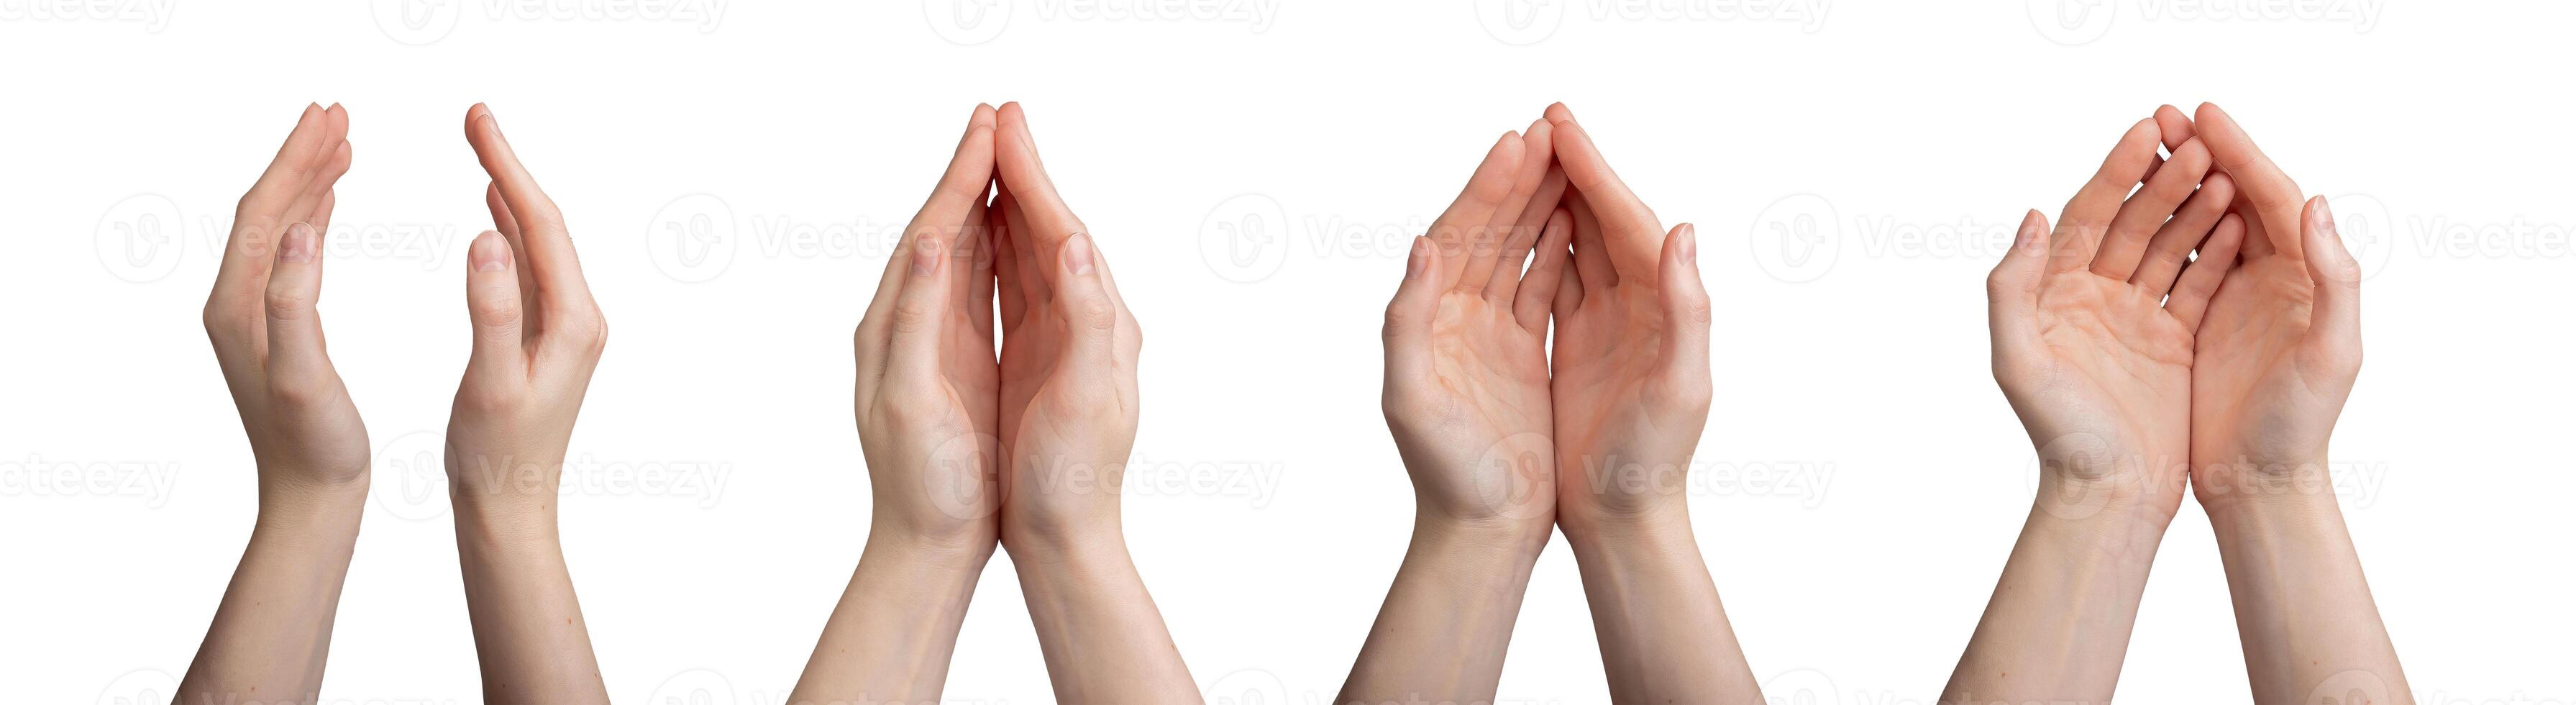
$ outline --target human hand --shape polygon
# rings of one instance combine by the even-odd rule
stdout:
[[[470,244],[466,297],[474,327],[472,354],[452,407],[445,460],[458,504],[551,524],[566,447],[589,382],[606,342],[606,324],[586,285],[562,214],[519,162],[488,109],[479,104],[468,111],[465,135],[491,180],[485,195],[496,229],[483,232]]]
[[[329,358],[316,306],[322,275],[321,246],[335,202],[334,184],[351,167],[347,112],[336,103],[327,109],[309,105],[270,166],[240,201],[213,290],[204,311],[204,323],[257,460],[263,505],[295,506],[320,496],[356,503],[364,496],[371,453],[364,425]]]
[[[978,560],[992,552],[999,529],[996,513],[1002,502],[997,474],[999,373],[995,359],[992,316],[993,262],[986,194],[992,181],[996,111],[979,104],[944,174],[905,231],[901,247],[892,255],[855,337],[858,361],[856,411],[874,497],[871,542],[920,540]]]
[[[1687,520],[1683,480],[1705,424],[1713,396],[1709,357],[1710,303],[1700,278],[1693,227],[1684,223],[1667,232],[1653,213],[1624,184],[1562,104],[1549,107],[1556,153],[1572,189],[1565,195],[1573,252],[1554,311],[1557,328],[1552,360],[1559,517],[1572,533],[1610,523]]]
[[[2070,518],[2089,517],[2117,502],[2154,521],[2156,537],[2179,507],[2192,439],[2194,333],[2247,231],[2243,219],[2224,213],[2235,187],[2227,175],[2209,175],[2210,153],[2197,139],[2180,141],[2169,160],[2157,164],[2158,127],[2147,119],[2130,127],[2091,180],[2069,201],[2053,234],[2038,211],[2028,213],[2010,250],[1988,278],[1994,374],[2040,453],[2043,507]],[[2201,255],[2186,266],[2186,257],[2196,248]]]
[[[1550,307],[1565,280],[1568,225],[1555,205],[1566,188],[1564,175],[1552,169],[1551,126],[1541,119],[1525,133],[1506,133],[1489,150],[1460,195],[1413,245],[1404,280],[1386,311],[1383,411],[1417,491],[1417,524],[1498,530],[1543,544],[1553,521],[1556,467],[1545,338]],[[1534,251],[1536,259],[1523,274],[1523,264]]]
[[[2195,495],[2206,505],[2244,495],[2323,485],[2328,437],[2356,378],[2362,358],[2357,301],[2360,271],[2337,235],[2333,218],[2323,198],[2303,199],[2299,187],[2256,147],[2242,128],[2215,105],[2202,104],[2197,125],[2169,106],[2158,113],[2167,140],[2197,138],[2206,141],[2220,168],[2240,185],[2230,208],[2248,224],[2239,260],[2218,288],[2196,333],[2191,392],[2191,477]]]
[[[1000,189],[990,213],[1003,233],[997,277],[1003,329],[1000,394],[1001,448],[1007,462],[1002,521],[1005,544],[1033,541],[1120,540],[1119,490],[1139,420],[1137,365],[1142,331],[1121,297],[1105,261],[1082,222],[1059,197],[1041,162],[1021,106],[1008,102],[999,110],[1000,129],[994,140]]]

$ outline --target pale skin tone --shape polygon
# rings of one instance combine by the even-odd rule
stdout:
[[[370,454],[363,426],[329,361],[314,303],[320,291],[321,243],[334,203],[332,184],[350,167],[346,110],[309,108],[277,159],[243,200],[206,315],[207,325],[260,464],[261,512],[249,551],[183,684],[177,702],[302,702],[316,699],[336,604],[364,502]],[[560,214],[520,166],[485,109],[469,111],[467,137],[494,180],[487,193],[498,227],[470,245],[467,295],[475,347],[453,408],[446,457],[454,488],[462,571],[488,702],[606,703],[554,531],[555,486],[573,420],[604,339],[604,326],[579,273]]]
[[[858,332],[858,417],[876,503],[867,549],[790,702],[936,702],[975,579],[997,544],[1011,553],[1057,696],[1065,702],[1199,702],[1197,690],[1126,550],[1120,523],[1119,482],[1140,416],[1135,370],[1142,337],[1087,229],[1058,196],[1039,159],[1024,110],[1012,102],[997,109],[978,105],[951,163],[890,262]]]
[[[2037,211],[2028,215],[2011,250],[1988,279],[1996,377],[2040,452],[2040,494],[1980,625],[1942,697],[1945,702],[2109,701],[2156,546],[2190,486],[2212,518],[2226,564],[2257,702],[2409,702],[2403,679],[2324,479],[2326,439],[2359,367],[2358,270],[2336,236],[2322,199],[2305,199],[2224,112],[2204,103],[2196,123],[2169,106],[2131,127],[2091,181],[2070,201],[2053,233]],[[2172,156],[2157,160],[2159,142]]]
[[[565,451],[586,389],[606,342],[606,324],[583,279],[563,215],[520,163],[489,110],[479,104],[467,113],[465,136],[491,180],[485,195],[496,229],[480,234],[469,247],[466,297],[474,332],[473,350],[453,406],[445,458],[455,510],[460,563],[487,703],[604,703],[608,701],[560,544],[557,524],[558,490]]]
[[[1690,532],[1680,494],[1630,489],[1628,466],[1683,472],[1705,421],[1709,403],[1708,300],[1699,278],[1693,233],[1687,224],[1668,232],[1617,178],[1567,108],[1557,104],[1527,130],[1498,139],[1459,197],[1415,246],[1387,315],[1385,413],[1417,492],[1417,519],[1412,545],[1337,703],[1491,702],[1531,567],[1553,528],[1562,526],[1578,553],[1614,697],[1619,702],[1758,702],[1760,698]],[[1554,360],[1547,350],[1551,320],[1557,325]]]
[[[350,166],[347,111],[337,106],[308,106],[274,160],[240,202],[203,319],[258,464],[259,512],[249,545],[173,702],[306,701],[318,698],[337,602],[349,563],[367,490],[371,451],[363,424],[328,357],[315,304],[320,289],[321,245],[334,205],[333,184]]]

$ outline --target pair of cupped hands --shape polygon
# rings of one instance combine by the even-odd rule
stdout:
[[[2323,492],[2327,441],[2362,361],[2357,300],[2361,271],[2338,236],[2325,199],[2303,197],[2297,185],[2262,153],[2238,124],[2215,105],[2202,104],[2192,117],[2169,105],[2129,128],[2098,170],[2065,207],[2055,225],[2033,210],[1988,281],[1994,374],[2040,451],[2040,507],[2064,518],[2131,515],[2152,521],[2171,521],[2188,487],[2212,514]]]
[[[1687,521],[1681,483],[1710,409],[1710,303],[1702,283],[1692,225],[1665,230],[1653,212],[1618,178],[1569,109],[1556,103],[1524,131],[1503,134],[1479,164],[1462,193],[1412,246],[1402,283],[1386,311],[1384,412],[1416,488],[1418,522],[1543,542],[1554,522],[1564,522],[1570,534],[1614,525]]]
[[[203,319],[259,465],[264,520],[272,507],[283,510],[355,502],[365,494],[372,454],[363,422],[329,356],[316,306],[322,280],[325,242],[336,201],[335,184],[353,164],[347,110],[309,104],[271,164],[240,201]],[[605,324],[580,271],[561,213],[519,162],[487,107],[477,104],[466,115],[465,136],[491,180],[485,195],[496,226],[471,242],[465,295],[473,327],[472,352],[452,409],[445,459],[457,502],[498,510],[543,512],[552,505],[565,446],[605,340]]]
[[[1114,540],[1120,529],[1118,491],[1140,417],[1136,367],[1142,334],[1083,223],[1060,198],[1041,162],[1023,110],[1016,102],[997,108],[979,104],[934,192],[903,232],[855,336],[857,371],[856,415],[875,502],[871,537],[895,537],[962,554],[988,553],[997,545],[1059,549],[1094,539]]]

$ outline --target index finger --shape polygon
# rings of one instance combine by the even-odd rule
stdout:
[[[1624,183],[1611,168],[1586,131],[1579,125],[1570,120],[1554,124],[1554,153],[1572,188],[1582,194],[1600,222],[1613,265],[1623,277],[1639,277],[1650,281],[1660,258],[1664,230],[1656,216]]]
[[[2235,181],[2239,198],[2254,207],[2261,228],[2277,251],[2298,254],[2299,217],[2306,201],[2296,184],[2259,149],[2240,125],[2214,103],[2203,103],[2197,110],[2197,130],[2221,168]]]
[[[483,169],[488,173],[521,236],[516,244],[524,249],[538,297],[549,315],[567,311],[570,303],[587,303],[590,296],[559,208],[539,187],[531,174],[522,166],[487,106],[479,103],[468,110],[465,133]]]

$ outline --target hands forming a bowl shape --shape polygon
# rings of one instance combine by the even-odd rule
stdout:
[[[1696,548],[1677,480],[1649,475],[1685,472],[1709,410],[1709,303],[1699,277],[1690,225],[1667,232],[1610,168],[1570,111],[1560,103],[1525,131],[1507,134],[1490,149],[1461,194],[1414,246],[1387,316],[1384,412],[1416,491],[1417,513],[1412,545],[1338,701],[1492,701],[1529,572],[1553,528],[1563,528],[1580,562],[1614,696],[1621,701],[1757,702],[1759,696]],[[1663,480],[1659,490],[1639,486],[1639,479]],[[1553,359],[1546,337],[1555,324]]]
[[[335,612],[367,492],[372,456],[363,424],[329,358],[316,305],[337,180],[351,168],[347,110],[309,106],[268,170],[242,199],[204,319],[260,467],[260,512],[250,545],[178,695],[182,702],[316,701]],[[486,193],[497,227],[471,244],[466,298],[473,323],[473,352],[453,408],[445,457],[456,509],[459,555],[488,703],[607,701],[556,536],[554,502],[566,444],[605,332],[579,271],[562,217],[521,166],[480,104],[467,114],[467,138],[493,180]]]
[[[974,584],[997,543],[1011,552],[1057,695],[1066,702],[1197,702],[1200,697],[1124,545],[1118,490],[1140,416],[1136,371],[1142,336],[1087,228],[1061,199],[1038,156],[1023,108],[1008,102],[999,109],[978,105],[951,162],[893,253],[857,335],[859,429],[876,501],[867,549],[789,701],[798,702],[937,701]]]
[[[2359,366],[2357,269],[2337,238],[2322,199],[2307,199],[2222,111],[2203,104],[2198,124],[2169,106],[2133,126],[2063,212],[2055,230],[2034,210],[1987,281],[1995,376],[2038,450],[2039,496],[1988,608],[1942,697],[1945,702],[2110,699],[2155,550],[2190,487],[2214,521],[2227,567],[2258,703],[2300,703],[2309,693],[2360,694],[2374,702],[2404,702],[2403,680],[2325,483],[2325,443]]]

